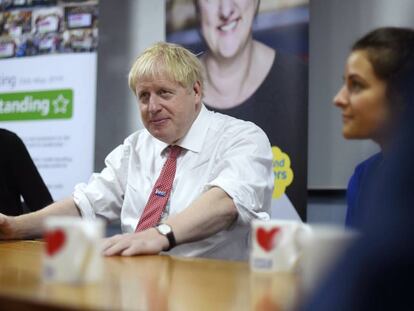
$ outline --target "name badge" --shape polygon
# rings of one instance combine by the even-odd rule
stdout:
[[[163,190],[156,189],[155,191],[155,195],[163,197],[167,196],[166,195],[166,191],[161,191]]]

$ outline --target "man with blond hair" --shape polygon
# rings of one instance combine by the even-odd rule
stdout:
[[[157,254],[163,251],[175,255],[240,260],[247,258],[251,219],[267,219],[273,188],[272,154],[269,142],[263,131],[252,123],[243,121],[207,110],[202,103],[203,87],[203,67],[195,55],[178,45],[167,43],[157,43],[144,51],[136,60],[129,73],[129,86],[137,97],[144,129],[139,130],[131,135],[107,156],[104,171],[93,175],[87,184],[77,184],[72,196],[36,212],[18,217],[11,217],[0,214],[0,239],[12,239],[39,236],[42,232],[42,223],[46,217],[53,215],[75,215],[90,219],[101,217],[110,222],[120,219],[123,233],[106,239],[104,243],[104,254],[129,256],[143,254]]]

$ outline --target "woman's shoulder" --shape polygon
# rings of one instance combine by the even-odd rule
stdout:
[[[378,152],[367,159],[358,164],[355,169],[355,173],[362,173],[373,166],[377,164],[381,161],[382,157],[382,153],[380,152]]]
[[[22,142],[18,135],[13,132],[3,128],[0,128],[0,140],[3,146],[7,145],[8,147],[13,146],[17,144],[21,144]]]
[[[0,136],[3,137],[16,137],[17,135],[15,133],[3,128],[0,128]]]
[[[380,152],[373,155],[367,159],[363,161],[356,166],[354,171],[348,183],[348,192],[351,189],[355,188],[359,188],[360,185],[366,176],[372,173],[380,162],[381,162],[382,156],[382,152],[381,154]]]
[[[348,183],[347,192],[347,203],[348,207],[346,219],[346,225],[352,227],[358,227],[363,215],[363,206],[360,206],[359,202],[364,194],[366,188],[375,173],[376,169],[382,160],[382,153],[380,152],[373,155],[356,166],[355,170]]]
[[[367,159],[363,161],[356,166],[354,171],[349,181],[348,188],[352,187],[360,183],[360,180],[369,172],[379,163],[382,157],[382,155],[380,152],[373,155]]]

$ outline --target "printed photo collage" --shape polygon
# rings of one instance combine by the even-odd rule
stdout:
[[[22,57],[56,53],[67,53],[92,52],[97,50],[98,40],[98,0],[91,1],[73,0],[68,1],[62,0],[0,0],[0,58],[5,58]]]

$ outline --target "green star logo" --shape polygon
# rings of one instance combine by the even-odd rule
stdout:
[[[70,102],[70,100],[66,98],[61,94],[59,94],[59,95],[56,99],[52,101],[52,104],[54,108],[54,113],[57,114],[66,114],[67,110],[67,107]]]

